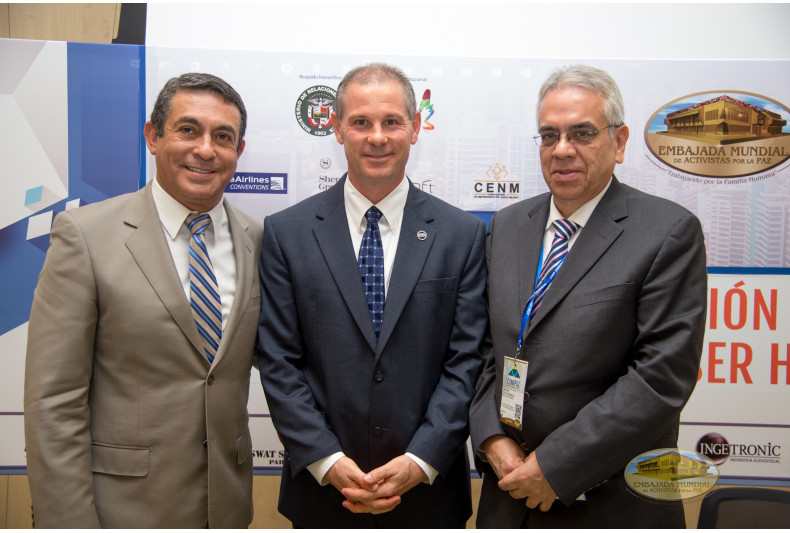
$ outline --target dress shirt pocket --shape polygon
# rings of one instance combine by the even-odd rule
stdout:
[[[151,449],[147,447],[122,446],[95,442],[91,446],[92,468],[93,472],[113,475],[139,477],[144,477],[148,475],[149,469]]]
[[[454,290],[456,287],[456,277],[452,277],[448,278],[445,278],[422,280],[417,281],[413,292],[425,292],[448,291]]]
[[[242,464],[246,461],[250,459],[252,455],[252,451],[251,446],[252,446],[250,433],[248,428],[244,435],[239,438],[236,442],[237,464]]]
[[[588,292],[577,297],[575,301],[575,307],[581,307],[612,301],[623,300],[629,300],[633,299],[633,293],[635,289],[635,284],[631,282],[614,286],[606,287]]]

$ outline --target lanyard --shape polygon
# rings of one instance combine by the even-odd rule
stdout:
[[[524,333],[529,323],[530,317],[534,303],[534,299],[536,295],[550,284],[567,257],[567,253],[555,266],[541,285],[536,287],[525,305],[525,310],[522,319],[520,332],[517,345],[517,349],[515,359],[519,359],[522,347]],[[542,269],[543,257],[543,245],[541,248],[541,263],[538,269],[538,278]]]

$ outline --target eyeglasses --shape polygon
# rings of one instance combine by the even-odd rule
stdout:
[[[591,143],[597,134],[602,131],[621,126],[622,125],[610,125],[596,130],[584,129],[572,130],[564,134],[554,131],[547,131],[534,136],[533,138],[536,144],[541,147],[550,147],[555,145],[560,139],[562,135],[566,135],[569,142],[573,144],[584,145]]]

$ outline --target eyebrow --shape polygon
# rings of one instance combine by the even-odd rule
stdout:
[[[203,125],[196,118],[188,116],[184,116],[177,119],[174,123],[176,125],[185,124],[189,124],[203,128]],[[223,131],[231,133],[235,136],[237,134],[236,129],[231,126],[222,124],[216,127],[213,131]]]
[[[595,129],[597,127],[593,123],[589,121],[585,121],[580,123],[574,124],[568,130],[575,130],[591,128]],[[543,126],[539,128],[539,132],[550,131],[558,131],[558,128],[551,126]]]

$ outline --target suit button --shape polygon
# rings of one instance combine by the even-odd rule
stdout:
[[[374,380],[377,382],[379,382],[383,381],[384,377],[384,373],[381,371],[377,371],[374,376]]]
[[[212,385],[214,383],[215,377],[212,375],[208,377],[207,382],[208,385]]]
[[[383,429],[380,427],[375,427],[373,430],[373,435],[377,437],[382,435],[383,433]]]
[[[529,401],[530,400],[530,396],[528,392],[525,391],[524,396],[524,401],[525,403]]]
[[[206,440],[205,439],[202,443],[203,447],[206,448],[207,448],[208,441]]]

